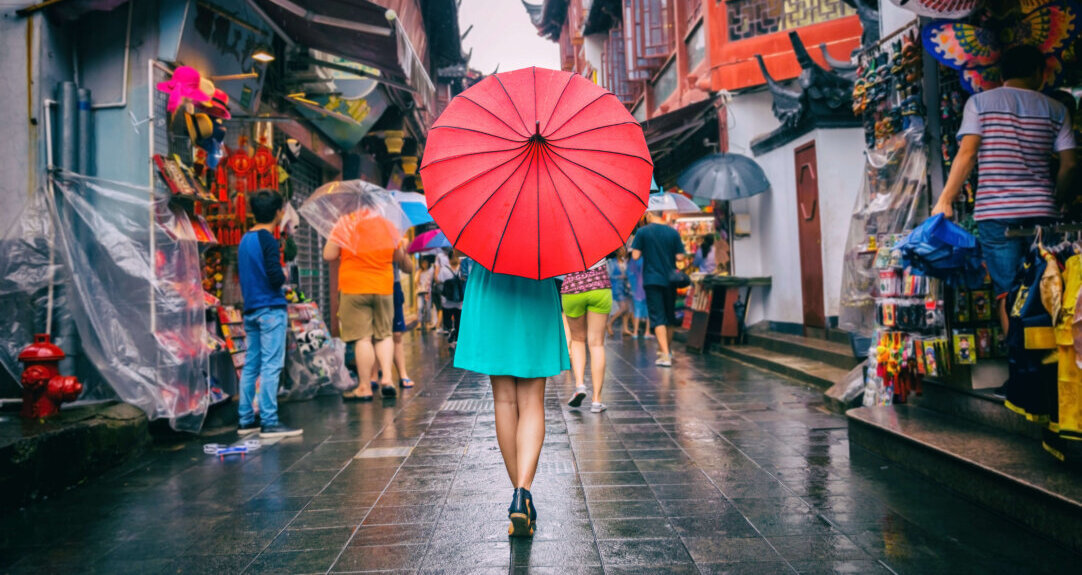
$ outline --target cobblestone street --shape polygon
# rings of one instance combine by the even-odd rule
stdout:
[[[671,372],[654,368],[652,343],[610,342],[610,380],[603,393],[610,410],[598,415],[565,406],[570,384],[551,379],[547,394],[548,433],[533,491],[537,501],[539,529],[534,540],[508,540],[506,510],[511,491],[496,442],[491,392],[486,378],[450,368],[446,349],[428,334],[414,337],[412,361],[418,388],[383,404],[343,404],[336,395],[283,406],[283,419],[306,430],[302,439],[282,440],[245,457],[220,460],[202,453],[203,442],[236,442],[235,432],[156,446],[124,467],[53,498],[0,518],[0,571],[14,573],[308,573],[386,571],[398,573],[710,573],[1068,573],[1082,558],[868,453],[849,451],[845,418],[823,410],[818,392],[716,357],[679,355]]]

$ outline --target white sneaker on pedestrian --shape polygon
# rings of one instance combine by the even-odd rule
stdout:
[[[579,407],[582,403],[587,394],[587,389],[584,385],[576,388],[575,392],[572,398],[568,402],[569,407]]]
[[[659,356],[657,360],[655,361],[655,365],[661,367],[672,367],[672,355],[670,354],[666,356]]]
[[[591,413],[600,413],[606,410],[607,406],[603,403],[597,402],[593,402],[590,409]]]

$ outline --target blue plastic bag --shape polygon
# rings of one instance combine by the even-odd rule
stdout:
[[[977,239],[962,227],[939,214],[927,219],[915,229],[894,248],[901,253],[902,265],[910,267],[915,271],[921,274],[942,279],[953,285],[962,285],[972,288],[978,287],[983,283],[985,272]]]

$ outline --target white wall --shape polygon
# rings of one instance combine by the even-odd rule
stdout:
[[[892,2],[885,0],[881,0],[879,4],[880,26],[881,36],[884,37],[903,27],[918,17],[913,12],[897,6]]]
[[[767,174],[772,186],[771,191],[749,199],[733,202],[733,212],[751,214],[752,236],[734,240],[734,273],[739,276],[772,276],[772,288],[753,292],[748,313],[748,324],[765,320],[803,324],[803,313],[794,158],[795,149],[812,141],[816,141],[823,258],[824,303],[827,316],[838,315],[842,260],[852,209],[860,184],[864,147],[862,130],[858,128],[813,131],[780,148],[755,158],[749,149],[751,140],[776,128],[779,124],[770,109],[772,98],[766,91],[737,95],[729,106],[730,151],[754,157]]]

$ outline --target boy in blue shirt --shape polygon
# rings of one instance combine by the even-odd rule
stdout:
[[[260,431],[261,438],[299,436],[303,431],[285,426],[278,420],[277,405],[278,384],[283,365],[288,323],[287,302],[281,289],[287,279],[280,263],[279,244],[274,235],[284,213],[283,199],[277,192],[261,190],[248,198],[256,223],[243,237],[238,248],[238,261],[239,277],[244,303],[243,325],[247,335],[247,355],[240,382],[239,416],[240,420],[239,433],[243,435]],[[259,404],[261,421],[257,422],[252,406],[258,376],[260,381]]]

